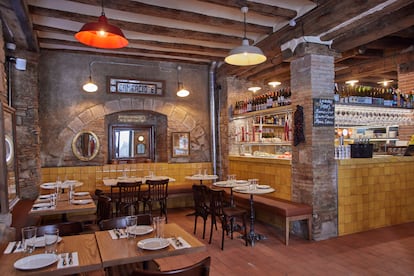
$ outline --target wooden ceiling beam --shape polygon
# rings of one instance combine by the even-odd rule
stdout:
[[[362,62],[357,64],[353,64],[353,66],[336,71],[336,79],[349,79],[352,77],[357,77],[359,78],[372,76],[386,72],[397,71],[398,66],[403,63],[414,60],[414,51],[409,52],[394,56],[390,56],[375,60]]]
[[[135,53],[148,54],[162,56],[173,56],[177,58],[180,57],[188,59],[197,59],[206,60],[206,64],[210,62],[211,56],[206,54],[207,55],[198,54],[186,53],[166,51],[150,50],[142,48],[126,47],[116,50],[120,53],[122,52],[125,53]],[[39,38],[39,43],[46,44],[54,44],[62,46],[81,47],[88,47],[75,41],[68,41],[56,39]]]
[[[250,81],[257,81],[261,80],[268,79],[278,80],[278,76],[288,72],[290,73],[290,63],[284,63],[270,67],[267,69],[255,74],[251,75],[247,78]]]
[[[339,37],[334,40],[332,47],[339,51],[345,51],[370,42],[378,39],[385,36],[396,32],[402,29],[412,26],[414,21],[414,3],[413,3],[405,7],[375,21],[367,24],[361,25],[357,28],[351,31],[344,33]]]
[[[294,10],[274,6],[250,1],[242,0],[225,0],[227,1],[219,0],[200,0],[198,1],[210,3],[228,7],[241,8],[247,6],[250,11],[266,16],[276,16],[283,17],[289,19],[295,18],[297,16],[297,12]]]
[[[17,17],[18,21],[26,39],[27,46],[29,51],[32,51],[39,52],[39,48],[37,39],[32,29],[32,23],[27,6],[26,7],[25,1],[21,0],[12,0],[14,1],[10,1],[10,3]]]
[[[210,33],[188,30],[145,24],[128,22],[119,20],[109,19],[110,23],[124,30],[149,34],[153,35],[155,34],[178,38],[185,38],[203,41],[212,41],[235,45],[239,45],[241,42],[241,38],[237,36],[233,36],[220,34]],[[29,6],[30,12],[35,15],[59,18],[84,23],[98,21],[97,17],[62,11],[32,6]]]
[[[200,14],[198,13],[163,7],[161,8],[158,6],[132,1],[105,0],[104,4],[104,8],[108,8],[133,13],[138,15],[140,14],[144,15],[171,19],[191,23],[195,23],[199,24],[201,21],[203,25],[206,25],[236,30],[242,30],[244,27],[244,23],[240,21]],[[272,33],[272,27],[251,23],[246,24],[248,32],[267,34]],[[70,0],[73,2],[81,3],[101,7],[101,0]]]
[[[397,0],[397,1],[378,10],[372,13],[368,14],[357,20],[349,24],[348,24],[341,28],[337,28],[333,31],[327,33],[320,38],[326,41],[335,39],[339,37],[345,33],[352,33],[353,30],[358,29],[362,26],[379,20],[383,20],[390,17],[390,12],[403,8],[413,2],[414,0]],[[369,10],[367,9],[362,9],[357,2],[351,8],[359,11],[364,10]],[[352,19],[352,17],[348,17],[347,20]],[[378,32],[378,30],[373,30],[374,32]],[[366,8],[373,8],[372,6]],[[372,1],[366,1],[369,2],[374,2]],[[380,4],[379,2],[375,4]],[[340,11],[337,12],[340,14]]]
[[[46,51],[50,51],[54,52],[65,53],[87,54],[93,56],[101,57],[104,56],[116,58],[128,58],[130,61],[134,59],[139,60],[137,61],[146,60],[159,62],[163,61],[164,62],[168,62],[183,63],[184,61],[181,59],[172,58],[168,57],[153,57],[137,54],[116,53],[112,53],[98,52],[91,48],[86,48],[81,50],[65,49],[46,49]],[[208,64],[205,62],[189,60],[186,60],[185,63],[191,64],[206,65]]]
[[[137,44],[156,47],[168,49],[177,49],[195,52],[201,52],[199,53],[209,54],[213,57],[217,57],[222,58],[228,53],[227,49],[207,47],[203,46],[186,44],[171,43],[148,40],[133,39],[129,39],[130,44]],[[75,32],[51,27],[34,24],[33,28],[37,31],[52,33],[74,36]]]

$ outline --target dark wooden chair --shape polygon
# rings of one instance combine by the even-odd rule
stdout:
[[[85,229],[88,228],[95,230],[97,230],[97,226],[101,220],[108,219],[112,217],[112,199],[108,196],[102,194],[98,196],[97,201],[97,207],[96,214],[84,215],[80,215],[70,216],[67,221],[75,222],[77,221],[82,222]]]
[[[241,219],[243,224],[242,228],[244,229],[245,244],[247,247],[247,236],[246,223],[247,211],[243,209],[232,206],[228,203],[227,203],[224,190],[210,189],[210,206],[211,222],[209,244],[212,241],[213,225],[215,225],[217,231],[217,217],[220,221],[222,226],[222,232],[221,249],[224,250],[224,232],[231,234],[231,239],[233,239],[233,230],[235,226],[234,223],[235,219],[237,218]]]
[[[140,193],[142,182],[138,181],[139,182],[118,182],[117,186],[118,188],[118,198],[116,204],[116,216],[122,216],[138,214],[139,212]],[[133,213],[131,211],[133,207]]]
[[[201,217],[203,220],[203,232],[202,236],[204,240],[205,235],[206,221],[207,219],[210,214],[209,203],[209,197],[208,193],[209,189],[208,187],[202,184],[193,184],[192,189],[193,193],[194,207],[194,217],[195,215],[194,224],[194,234],[196,234],[197,225],[198,217]]]
[[[55,224],[37,226],[37,236],[43,236],[45,232],[55,229],[59,229],[59,236],[67,236],[81,234],[83,231],[83,226],[81,222],[65,222],[61,223]]]
[[[209,274],[211,261],[211,257],[207,257],[202,260],[190,266],[173,270],[163,271],[140,270],[133,271],[130,275],[131,276],[149,276],[164,275],[187,276],[208,276]]]
[[[169,179],[167,178],[168,179],[154,180],[147,180],[146,182],[148,186],[148,189],[147,194],[145,198],[143,198],[144,204],[144,214],[147,206],[149,207],[149,212],[152,216],[153,203],[158,202],[159,204],[160,212],[160,216],[165,215],[166,221],[168,224],[167,211],[168,188]]]
[[[109,230],[117,228],[126,228],[126,219],[127,215],[122,217],[117,217],[100,221],[99,223],[99,227],[101,231],[105,230]],[[152,216],[149,214],[139,214],[134,216],[138,217],[137,218],[137,225],[152,225]]]

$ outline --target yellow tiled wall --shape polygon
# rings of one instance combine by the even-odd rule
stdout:
[[[148,171],[153,171],[155,175],[173,177],[176,181],[172,182],[168,185],[180,185],[185,184],[192,185],[193,182],[185,179],[185,176],[196,174],[200,170],[204,172],[205,168],[210,175],[212,172],[212,166],[210,162],[205,162],[201,163],[149,163],[127,164],[96,166],[74,167],[64,167],[42,168],[42,183],[49,182],[55,182],[58,176],[62,181],[66,179],[74,179],[83,182],[83,185],[77,189],[84,191],[88,191],[92,193],[97,189],[108,191],[111,189],[103,185],[103,178],[116,178],[123,175],[124,171],[128,176],[135,176],[139,177],[148,175]]]
[[[273,159],[254,158],[238,157],[229,156],[229,174],[235,174],[238,179],[246,179],[255,178],[259,179],[259,184],[271,185],[277,191],[268,195],[284,199],[291,200],[291,160]]]
[[[387,157],[385,158],[361,159],[351,159],[338,161],[338,231],[339,235],[344,235],[368,230],[381,227],[414,221],[414,157]]]

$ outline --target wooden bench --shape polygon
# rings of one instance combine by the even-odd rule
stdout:
[[[254,207],[256,212],[266,212],[280,216],[285,219],[285,244],[288,245],[289,243],[289,236],[290,222],[303,220],[307,220],[308,232],[308,237],[310,241],[312,238],[312,217],[313,207],[307,204],[298,203],[283,199],[268,196],[254,195]],[[250,196],[245,194],[233,193],[235,202],[237,206],[250,209]]]

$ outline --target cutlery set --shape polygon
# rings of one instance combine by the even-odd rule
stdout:
[[[69,266],[73,264],[73,257],[72,252],[68,252],[70,253],[64,253],[60,254],[61,259],[61,263],[62,267],[69,265]]]

